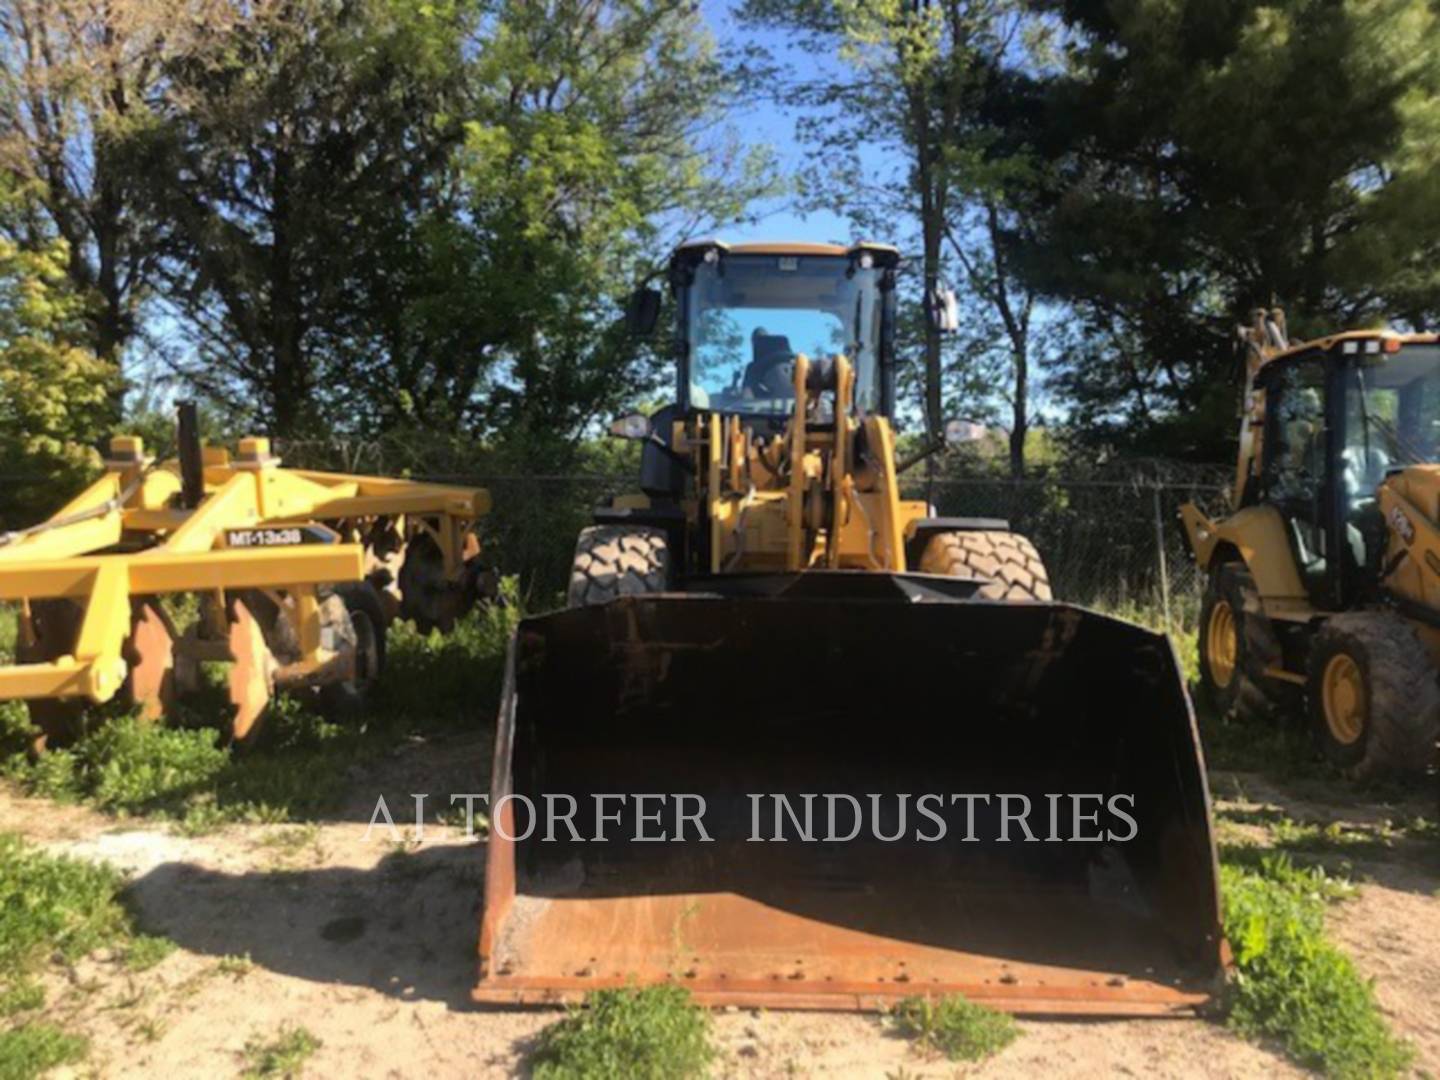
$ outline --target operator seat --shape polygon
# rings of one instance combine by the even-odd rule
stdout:
[[[779,334],[768,334],[760,327],[751,336],[753,359],[747,366],[742,379],[742,390],[749,391],[751,396],[768,398],[793,397],[793,369],[795,354],[787,337]]]

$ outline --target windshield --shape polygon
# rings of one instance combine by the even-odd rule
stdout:
[[[1353,471],[1356,488],[1369,491],[1384,478],[1386,470],[1404,465],[1436,462],[1440,430],[1440,345],[1407,345],[1397,353],[1358,356],[1346,397],[1346,445],[1344,453],[1347,481]]]
[[[878,269],[853,268],[848,258],[832,256],[736,255],[697,265],[688,303],[689,399],[691,407],[730,413],[785,416],[794,409],[793,373],[795,357],[802,353],[812,361],[844,354],[856,370],[855,406],[862,413],[880,408],[879,350],[882,296]],[[818,419],[826,419],[827,400]]]

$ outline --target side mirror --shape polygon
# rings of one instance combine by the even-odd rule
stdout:
[[[943,432],[943,440],[946,447],[951,448],[964,444],[977,442],[983,440],[987,434],[987,428],[982,424],[972,421],[961,419],[950,419],[945,422]]]
[[[937,284],[936,288],[926,296],[926,311],[932,328],[941,334],[958,333],[959,327],[958,301],[955,292],[944,284]]]
[[[649,438],[652,432],[652,426],[649,418],[643,414],[637,412],[618,418],[609,425],[609,434],[620,438],[641,440]]]
[[[625,321],[627,333],[637,337],[649,337],[654,333],[660,314],[662,299],[660,291],[650,287],[642,287],[632,293],[626,306]]]

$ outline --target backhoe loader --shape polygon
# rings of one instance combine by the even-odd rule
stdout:
[[[1355,776],[1423,769],[1433,761],[1440,720],[1440,335],[1358,330],[1291,345],[1281,311],[1259,311],[1240,335],[1248,357],[1232,515],[1213,521],[1191,504],[1181,509],[1191,547],[1209,579],[1199,626],[1202,683],[1221,714],[1246,717],[1304,711],[1318,748],[1329,760]]]
[[[1019,1012],[1146,1015],[1193,1011],[1211,997],[1224,968],[1208,797],[1192,713],[1166,637],[1053,600],[1036,549],[1002,521],[936,517],[925,502],[902,499],[894,439],[898,252],[885,245],[736,244],[707,241],[683,245],[669,263],[677,379],[675,404],[615,422],[614,434],[643,441],[640,490],[602,505],[578,539],[567,609],[523,620],[511,644],[490,782],[491,821],[475,1000],[492,1003],[566,1002],[596,988],[673,981],[707,1004],[875,1010],[908,995],[954,993]],[[663,298],[648,291],[631,303],[636,332],[653,329]],[[938,328],[949,328],[952,307],[940,293],[927,299]],[[1117,826],[1101,808],[1133,807],[1134,831]]]

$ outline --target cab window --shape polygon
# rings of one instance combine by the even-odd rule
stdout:
[[[1266,436],[1262,479],[1267,500],[1275,505],[1285,519],[1300,572],[1309,585],[1318,589],[1323,582],[1327,566],[1325,531],[1327,422],[1325,405],[1328,365],[1311,356],[1278,363],[1266,374]]]

